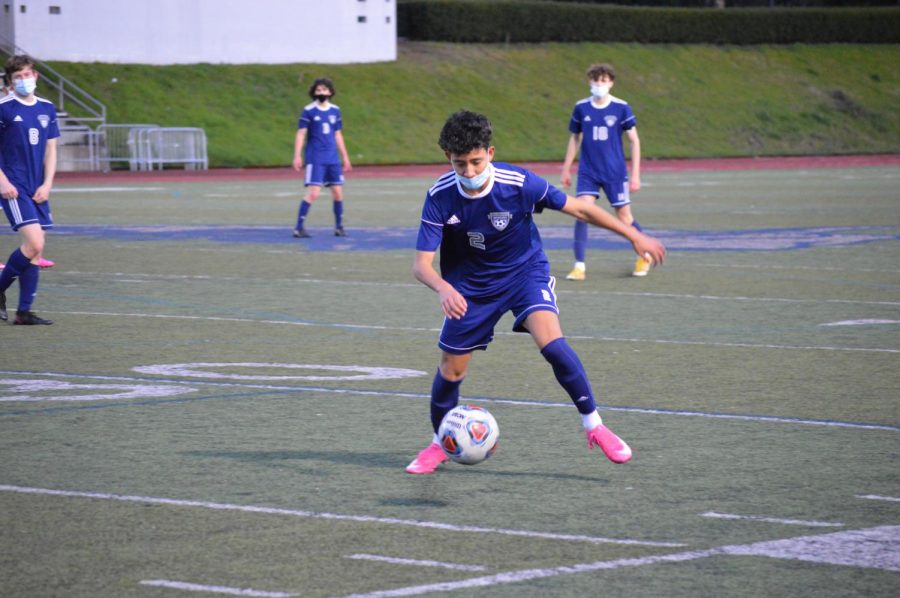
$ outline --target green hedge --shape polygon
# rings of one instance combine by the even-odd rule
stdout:
[[[497,0],[490,2],[455,0],[409,0],[398,4],[398,34],[412,40],[468,43],[574,42],[704,43],[743,45],[805,43],[900,43],[900,8],[763,9],[702,10],[698,9],[631,7],[554,2]]]

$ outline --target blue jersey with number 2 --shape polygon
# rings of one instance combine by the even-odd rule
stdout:
[[[423,209],[416,247],[420,251],[440,251],[441,275],[465,297],[498,297],[523,275],[537,270],[549,272],[549,265],[533,215],[545,208],[560,210],[566,203],[566,194],[552,186],[544,179],[527,170],[505,163],[494,163],[487,166],[493,170],[490,183],[479,196],[470,196],[461,189],[453,170],[440,177],[427,193]]]

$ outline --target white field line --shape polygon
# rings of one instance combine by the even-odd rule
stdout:
[[[689,551],[671,554],[567,565],[553,568],[513,571],[452,582],[445,582],[348,595],[342,598],[384,598],[425,594],[524,582],[537,579],[669,562],[681,562],[721,555],[748,556],[763,556],[781,559],[874,568],[896,571],[900,553],[897,549],[900,544],[900,526],[885,526],[867,529],[741,545],[730,545],[705,550]]]
[[[877,495],[873,495],[858,495],[855,497],[862,499],[883,501],[892,502],[900,502],[900,497],[896,497]]]
[[[878,301],[827,299],[799,299],[772,297],[727,296],[667,293],[613,291],[593,291],[564,289],[556,288],[557,294],[565,294],[599,296],[616,296],[713,301],[723,301],[808,304],[843,304],[900,306],[899,301]],[[104,272],[60,271],[60,274],[83,276],[145,278],[149,280],[204,280],[228,282],[237,281],[244,283],[255,280],[251,278],[203,275],[186,275]],[[384,282],[374,281],[353,281],[333,279],[309,278],[268,279],[259,279],[267,284],[278,283],[316,284],[410,288],[426,289],[419,283]]]
[[[819,326],[827,327],[844,326],[882,325],[883,324],[900,324],[900,320],[872,319],[860,319],[856,320],[847,320],[825,323],[819,324]]]
[[[405,526],[471,534],[494,534],[508,536],[545,539],[596,544],[610,544],[661,547],[667,548],[686,546],[681,543],[649,541],[521,530],[449,524],[439,522],[332,513],[202,501],[75,491],[58,490],[10,485],[0,485],[0,492],[78,498],[154,504],[182,507],[195,507],[216,510],[330,520]]]
[[[281,592],[274,592],[212,585],[208,585],[168,580],[141,580],[140,585],[156,587],[161,587],[186,591],[211,593],[264,598],[286,598],[297,596],[296,594]]]
[[[741,520],[790,525],[814,527],[844,527],[844,523],[835,523],[812,520],[805,520],[789,519],[747,515],[742,515],[712,512],[707,512],[700,515],[701,517],[732,520]]]
[[[59,186],[53,188],[54,194],[63,193],[93,193],[122,192],[158,192],[167,191],[167,188],[155,187],[69,187]]]
[[[487,567],[479,565],[470,565],[450,563],[430,560],[422,560],[392,557],[368,554],[354,554],[345,556],[345,558],[357,560],[366,560],[384,562],[395,564],[417,566],[443,568],[455,570],[470,571],[486,571]]]
[[[246,383],[149,379],[136,377],[74,374],[50,372],[28,372],[0,370],[0,375],[26,375],[32,377],[39,376],[112,381],[165,383],[178,385],[211,386],[246,389],[256,389],[276,391],[315,392],[348,395],[388,397],[419,399],[429,399],[430,395],[423,393],[302,386],[286,386],[266,384],[252,384]],[[858,429],[881,430],[896,432],[900,431],[900,427],[888,425],[757,415],[714,413],[679,410],[670,410],[634,407],[609,406],[601,405],[599,410],[656,415],[690,417],[819,426]],[[464,400],[474,402],[532,407],[571,408],[571,403],[468,396]]]
[[[260,324],[286,325],[346,329],[378,330],[414,332],[440,332],[439,328],[409,327],[354,324],[307,322],[284,320],[261,320],[249,318],[173,315],[137,313],[94,312],[72,311],[59,311],[43,310],[53,314],[107,317],[121,317],[213,321]],[[686,341],[659,339],[631,338],[582,335],[566,335],[571,339],[590,340],[608,342],[663,344],[671,345],[762,349],[841,352],[885,353],[900,354],[900,349],[839,347],[827,346],[802,346],[767,344],[713,342],[703,341]],[[508,332],[495,332],[496,335],[517,335],[520,333]]]
[[[554,568],[524,570],[503,572],[498,574],[467,579],[458,581],[437,583],[348,595],[342,598],[383,598],[418,595],[436,592],[443,592],[474,588],[481,588],[504,584],[520,583],[531,580],[603,570],[610,570],[626,567],[634,567],[665,562],[680,562],[702,558],[725,553],[720,549],[690,551],[671,554],[567,565]]]

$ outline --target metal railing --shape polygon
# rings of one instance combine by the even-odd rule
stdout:
[[[98,141],[98,169],[109,171],[116,165],[128,165],[129,170],[139,170],[138,153],[135,131],[143,129],[154,129],[160,126],[156,124],[104,124],[97,127]]]
[[[130,171],[161,170],[168,166],[180,165],[187,169],[208,169],[207,140],[205,132],[202,128],[184,127],[163,127],[153,124],[108,124],[97,127],[97,159],[98,169],[109,171],[116,165],[127,164]]]
[[[67,79],[46,63],[32,57],[41,76],[40,85],[50,87],[52,94],[44,91],[40,95],[54,101],[58,112],[67,114],[69,119],[76,120],[80,123],[96,123],[103,124],[106,120],[106,106],[93,96],[73,82]],[[4,62],[10,56],[18,54],[29,54],[4,36],[0,35],[0,56]]]

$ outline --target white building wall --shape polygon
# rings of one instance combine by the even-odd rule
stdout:
[[[154,64],[224,63],[234,64],[320,63],[325,64],[360,63],[396,60],[396,0],[0,0],[0,33],[40,60]]]

